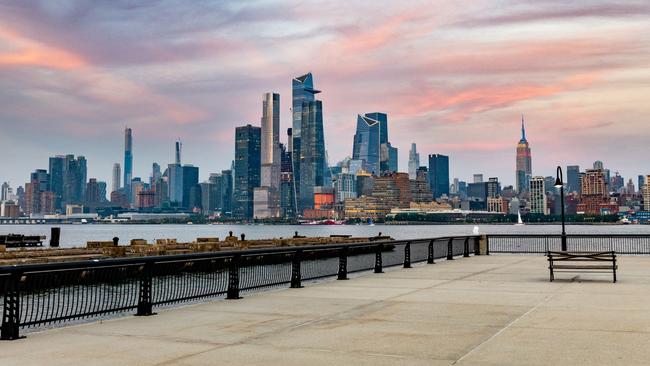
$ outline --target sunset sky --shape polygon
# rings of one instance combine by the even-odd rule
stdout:
[[[0,181],[10,180],[14,188],[25,183],[34,168],[47,168],[49,156],[69,153],[87,156],[90,176],[110,182],[112,163],[123,163],[123,129],[126,124],[134,130],[134,176],[148,177],[154,161],[164,166],[173,161],[174,140],[181,138],[184,144],[183,161],[200,167],[201,179],[229,167],[234,155],[234,127],[249,123],[260,125],[263,92],[281,93],[282,142],[290,124],[291,78],[311,71],[323,105],[326,147],[332,165],[351,153],[356,114],[379,111],[389,115],[389,139],[399,150],[400,170],[406,171],[409,145],[416,141],[423,166],[429,153],[449,154],[451,175],[469,181],[473,173],[499,177],[504,184],[514,184],[515,149],[520,133],[520,115],[524,114],[533,155],[533,175],[553,175],[555,165],[578,164],[585,168],[597,160],[628,178],[650,173],[650,1],[441,1],[181,1],[3,1],[0,5]]]

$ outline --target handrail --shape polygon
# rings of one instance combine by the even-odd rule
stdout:
[[[412,263],[423,262],[433,264],[435,259],[453,259],[458,256],[469,257],[471,253],[479,254],[480,235],[396,240],[377,240],[359,243],[252,249],[231,251],[125,258],[98,259],[69,262],[0,266],[0,294],[5,298],[0,307],[2,314],[2,326],[0,330],[0,339],[18,339],[22,328],[135,310],[138,316],[154,315],[153,306],[224,295],[228,299],[239,299],[242,291],[250,291],[258,288],[289,285],[293,288],[302,288],[302,281],[336,276],[339,280],[346,280],[348,273],[363,271],[382,273],[384,267],[399,266],[410,268]]]
[[[396,245],[405,244],[410,241],[420,242],[434,240],[446,240],[459,237],[447,236],[442,237],[402,240],[380,240],[357,243],[343,244],[308,245],[302,246],[271,248],[259,248],[210,252],[165,255],[132,257],[126,258],[111,258],[49,263],[27,264],[20,264],[0,266],[0,274],[5,273],[36,271],[64,269],[111,266],[142,264],[149,262],[162,263],[189,260],[196,260],[211,259],[231,257],[234,255],[260,255],[269,254],[292,253],[298,250],[307,250],[311,251],[324,250],[334,250],[344,248],[358,248],[373,247],[380,243],[387,245]],[[478,238],[478,235],[461,236],[463,237]]]

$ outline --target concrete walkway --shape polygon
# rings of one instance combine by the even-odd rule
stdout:
[[[26,339],[0,343],[0,365],[336,365],[581,365],[648,365],[650,358],[650,257],[620,257],[619,283],[612,284],[610,274],[559,274],[555,283],[549,283],[545,257],[507,256],[482,256],[396,270],[381,274],[370,274],[350,280],[313,284],[301,289],[287,289],[248,295],[242,300],[218,301],[161,311],[153,317],[129,317],[28,334]]]

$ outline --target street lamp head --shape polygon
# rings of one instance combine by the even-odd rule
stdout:
[[[556,176],[556,180],[554,185],[556,188],[560,188],[563,187],[563,174],[562,170],[560,166],[557,167]]]

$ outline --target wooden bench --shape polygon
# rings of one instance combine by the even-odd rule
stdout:
[[[613,282],[616,283],[616,272],[617,268],[616,259],[616,255],[614,251],[604,252],[558,252],[548,251],[547,254],[549,264],[550,276],[550,282],[554,281],[554,272],[577,272],[582,271],[594,273],[607,273],[612,270],[613,276]]]

